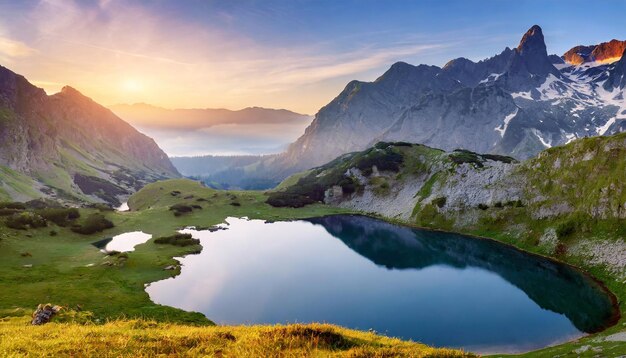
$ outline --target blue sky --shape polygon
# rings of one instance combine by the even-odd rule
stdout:
[[[0,0],[0,63],[22,74],[49,92],[55,92],[65,84],[70,84],[103,104],[145,102],[166,107],[222,107],[236,109],[251,106],[282,108],[313,114],[335,96],[352,79],[372,81],[396,61],[444,65],[448,60],[461,56],[476,60],[492,56],[508,46],[513,48],[527,29],[535,23],[543,27],[549,52],[560,54],[577,44],[592,44],[616,38],[626,40],[626,1],[529,1],[488,0],[484,1],[379,1],[369,0],[323,1],[319,0],[129,1],[106,0],[94,1],[53,0],[25,1]]]
[[[198,0],[179,2],[156,2],[153,7],[201,24],[214,25],[245,36],[267,45],[296,46],[305,43],[328,43],[330,48],[336,51],[364,46],[397,42],[417,43],[458,42],[456,46],[432,55],[420,54],[413,62],[427,62],[440,65],[455,57],[462,56],[477,60],[490,56],[502,50],[506,45],[514,46],[525,31],[535,23],[543,27],[550,52],[561,54],[576,44],[592,44],[616,38],[626,39],[626,1],[607,0],[599,1],[515,0],[414,1],[404,0],[389,1],[373,0],[316,1],[312,0],[270,1],[205,1]]]

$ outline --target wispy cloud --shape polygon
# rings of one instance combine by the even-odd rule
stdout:
[[[5,37],[0,37],[0,52],[6,56],[14,58],[24,57],[29,56],[37,52],[36,50],[30,47],[22,42],[13,40]]]
[[[24,57],[16,69],[35,81],[48,91],[57,91],[61,86],[57,83],[68,83],[105,104],[136,102],[146,102],[168,107],[220,107],[239,108],[251,105],[288,108],[305,113],[313,113],[338,91],[348,77],[360,78],[374,71],[379,72],[393,62],[433,51],[442,51],[452,44],[446,40],[419,39],[414,41],[387,41],[377,44],[338,46],[334,40],[281,47],[277,44],[260,44],[251,39],[223,28],[181,20],[153,12],[135,3],[111,0],[89,3],[67,0],[42,0],[24,16],[13,23],[13,29],[25,29],[18,34],[25,42],[0,38],[0,54]],[[225,13],[217,16],[228,19],[236,15]],[[131,80],[136,86],[123,86]],[[328,92],[331,81],[334,89]]]

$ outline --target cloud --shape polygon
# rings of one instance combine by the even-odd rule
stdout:
[[[207,107],[239,108],[253,106],[288,108],[303,113],[314,113],[342,88],[348,79],[372,79],[393,62],[424,53],[442,50],[450,46],[450,42],[421,39],[414,41],[392,41],[390,36],[374,45],[365,45],[373,42],[350,39],[339,44],[340,38],[314,43],[281,45],[277,43],[259,43],[238,33],[230,26],[221,26],[210,22],[200,23],[158,12],[140,3],[111,0],[95,2],[85,2],[66,0],[42,0],[24,14],[12,20],[10,29],[25,42],[0,42],[0,59],[5,57],[3,47],[12,54],[23,56],[13,69],[44,86],[47,91],[59,88],[55,83],[65,83],[77,88],[97,101],[106,104],[144,102],[172,108]],[[215,15],[225,23],[236,22],[236,15],[224,12]],[[142,84],[142,91],[130,91],[124,84],[130,81]]]
[[[31,55],[37,52],[36,50],[30,47],[23,42],[17,41],[4,37],[0,37],[0,52],[6,56],[14,58],[26,57]]]

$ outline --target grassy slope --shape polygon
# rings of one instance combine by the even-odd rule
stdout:
[[[223,356],[243,357],[304,356],[322,357],[335,356],[387,357],[396,356],[425,357],[456,357],[469,356],[457,350],[431,348],[420,344],[342,328],[336,326],[316,324],[280,326],[244,326],[196,327],[177,324],[160,324],[148,321],[115,321],[100,325],[54,324],[31,328],[25,324],[25,319],[14,318],[0,323],[0,352],[9,355],[23,356],[31,353],[48,356],[99,356],[105,354],[109,356]]]
[[[32,179],[24,175],[7,168],[9,167],[0,166],[0,201],[11,200],[12,197],[19,197],[25,199],[32,199],[42,197],[41,193],[33,189],[34,183]]]

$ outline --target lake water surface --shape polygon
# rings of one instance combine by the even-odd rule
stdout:
[[[180,276],[150,284],[146,290],[155,303],[201,312],[219,324],[259,324],[309,322],[326,322],[363,330],[372,329],[380,333],[437,346],[460,347],[477,352],[516,352],[529,350],[565,341],[603,328],[614,312],[611,301],[598,284],[570,267],[524,253],[499,243],[452,234],[412,229],[361,216],[340,215],[299,221],[266,223],[258,220],[228,219],[228,230],[215,232],[184,230],[202,241],[202,253],[181,258],[183,266]]]

